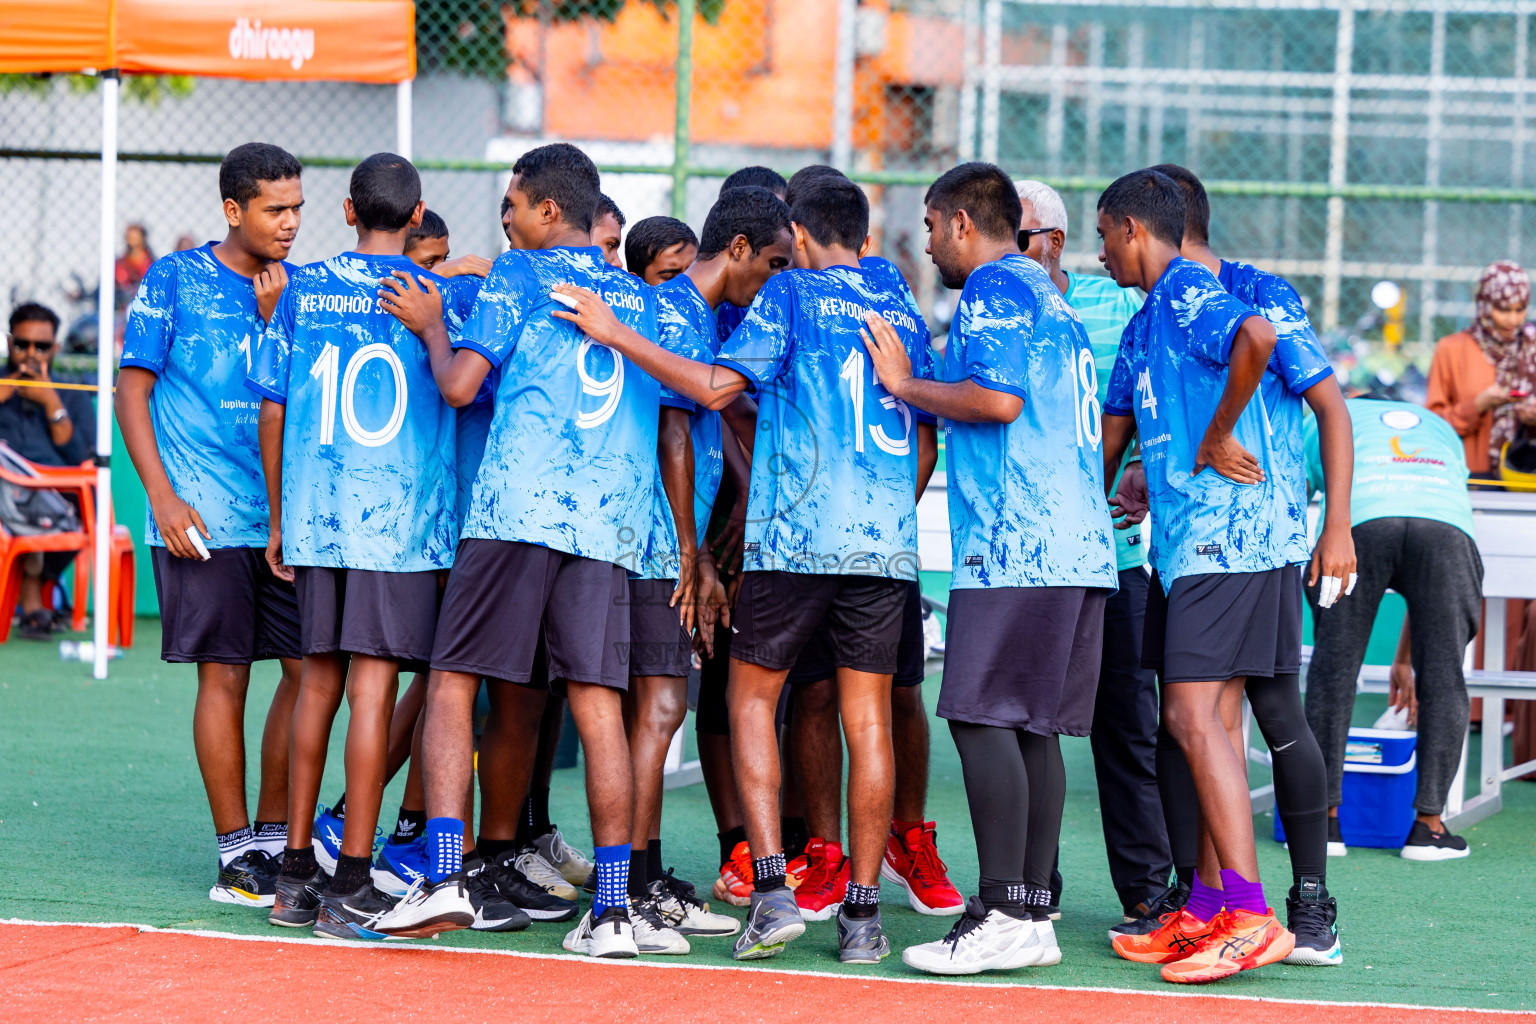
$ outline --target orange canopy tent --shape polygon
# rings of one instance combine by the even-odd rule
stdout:
[[[77,72],[102,76],[102,174],[98,320],[97,523],[110,523],[111,389],[113,368],[113,290],[119,72],[209,76],[264,80],[329,80],[398,84],[397,129],[399,153],[411,156],[411,82],[415,74],[414,5],[410,0],[0,0],[0,73]],[[107,668],[109,531],[97,529],[95,558],[94,675],[105,679]]]

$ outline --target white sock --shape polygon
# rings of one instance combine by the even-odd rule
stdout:
[[[218,834],[217,839],[219,849],[220,867],[225,867],[253,847],[255,838],[250,826],[242,826],[241,828],[228,833]]]
[[[274,858],[280,858],[287,841],[287,824],[283,822],[262,822],[257,824],[253,844],[254,848],[265,853]]]

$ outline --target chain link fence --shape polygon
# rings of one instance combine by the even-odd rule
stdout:
[[[419,0],[412,137],[429,204],[449,222],[453,250],[491,255],[504,246],[496,213],[510,163],[525,149],[558,138],[581,144],[604,169],[605,187],[630,219],[671,212],[699,227],[725,173],[754,162],[789,172],[812,161],[837,163],[869,188],[876,249],[905,270],[936,330],[947,322],[950,302],[922,252],[921,191],[936,174],[961,159],[982,158],[1059,186],[1070,210],[1068,267],[1096,269],[1093,212],[1097,192],[1118,173],[1161,161],[1183,162],[1205,178],[1214,198],[1213,244],[1221,254],[1267,265],[1292,279],[1344,361],[1423,363],[1427,343],[1468,321],[1477,271],[1492,259],[1529,256],[1535,195],[1526,170],[1531,101],[1530,0],[1148,0],[1135,6],[1063,0]],[[152,254],[222,235],[215,168],[225,150],[253,138],[281,144],[306,160],[306,212],[294,259],[320,259],[352,243],[340,212],[350,166],[365,154],[397,147],[394,87],[129,78],[122,115],[121,226],[143,225]],[[78,76],[0,76],[0,188],[14,203],[17,253],[0,270],[0,289],[11,304],[35,297],[72,323],[92,317],[100,125],[94,80]],[[1371,289],[1383,279],[1399,285],[1403,302],[1385,313],[1372,304]],[[1407,341],[1401,356],[1379,344],[1384,330]]]

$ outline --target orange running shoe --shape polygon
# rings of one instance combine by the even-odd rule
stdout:
[[[800,886],[795,891],[795,897],[803,918],[808,921],[829,920],[837,914],[845,897],[851,869],[839,842],[812,838],[807,845],[806,852],[809,868]]]
[[[730,859],[720,868],[720,876],[714,881],[712,889],[713,898],[740,907],[748,906],[751,901],[754,877],[751,857],[747,842],[738,842],[733,850]]]
[[[798,889],[803,882],[809,870],[809,858],[803,854],[788,863],[786,869],[786,885],[792,890]]]
[[[1271,908],[1260,914],[1247,911],[1226,909],[1212,921],[1213,931],[1192,953],[1180,960],[1168,963],[1162,968],[1161,975],[1165,981],[1184,984],[1208,983],[1281,960],[1293,951],[1296,936],[1279,924]]]
[[[1220,914],[1210,922],[1203,921],[1186,910],[1181,910],[1163,915],[1158,929],[1144,935],[1117,934],[1112,937],[1112,948],[1121,958],[1140,963],[1167,964],[1190,956],[1198,946],[1214,932]]]

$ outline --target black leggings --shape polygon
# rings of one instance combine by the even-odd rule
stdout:
[[[1327,856],[1327,774],[1321,750],[1307,722],[1300,696],[1298,675],[1290,674],[1267,678],[1251,677],[1244,689],[1272,757],[1276,809],[1285,830],[1294,877],[1325,877]],[[1191,882],[1198,855],[1198,806],[1193,777],[1182,751],[1163,725],[1159,731],[1157,751],[1158,780],[1170,845],[1180,881]]]
[[[950,730],[959,753],[978,854],[980,892],[985,904],[997,887],[1024,885],[1031,889],[1049,890],[1064,809],[1065,775],[1058,736],[1041,736],[1021,730],[949,721]]]

